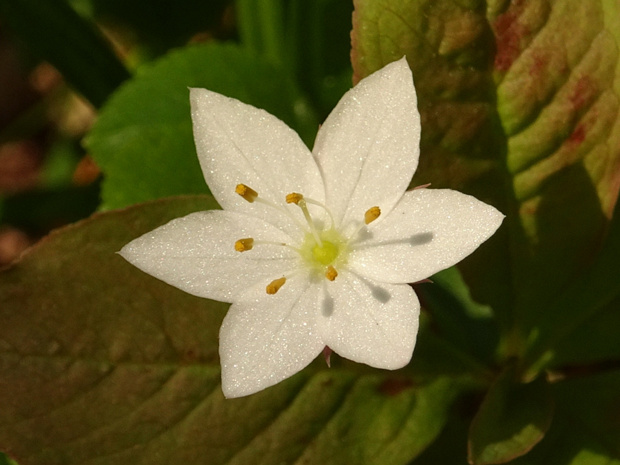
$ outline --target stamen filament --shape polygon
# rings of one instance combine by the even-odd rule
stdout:
[[[310,215],[305,199],[302,199],[297,202],[297,204],[301,209],[308,224],[315,240],[318,246],[320,247],[324,246],[322,242]]]
[[[309,211],[307,207],[307,202],[302,194],[294,192],[286,195],[286,203],[294,203],[299,206],[302,211],[307,223],[314,238],[319,247],[323,246],[322,242],[310,215]]]
[[[286,277],[283,277],[278,279],[274,280],[266,286],[266,293],[270,295],[273,295],[277,293],[280,288],[284,285],[286,281]]]
[[[315,205],[320,207],[324,209],[328,214],[330,218],[331,223],[331,227],[334,227],[335,223],[333,216],[331,212],[328,207],[320,202],[314,200],[309,198],[304,198],[307,203]]]

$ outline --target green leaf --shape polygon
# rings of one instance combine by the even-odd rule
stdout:
[[[152,199],[181,194],[198,194],[207,192],[193,143],[188,87],[204,87],[267,110],[297,130],[306,141],[313,137],[318,126],[302,97],[285,73],[264,60],[237,46],[230,44],[209,43],[177,50],[139,71],[137,76],[118,91],[103,110],[98,121],[86,140],[86,145],[105,174],[102,195],[104,208],[116,208]]]
[[[549,385],[544,376],[526,384],[519,382],[515,377],[515,369],[509,368],[500,375],[487,394],[471,425],[469,438],[468,453],[469,463],[478,465],[504,463],[529,452],[543,437],[550,426],[553,415],[554,405]]]
[[[0,274],[0,399],[0,448],[25,465],[149,463],[220,464],[297,463],[318,464],[406,464],[429,444],[443,428],[451,402],[461,387],[446,377],[423,380],[402,372],[353,369],[354,364],[334,363],[348,368],[326,368],[323,361],[288,380],[248,398],[224,400],[219,386],[220,374],[217,351],[218,331],[226,305],[188,295],[157,280],[129,265],[115,252],[132,239],[177,216],[216,205],[211,197],[203,196],[161,200],[123,210],[100,214],[54,233],[33,248],[16,265]]]
[[[551,463],[566,465],[620,465],[620,433],[618,391],[620,393],[620,370],[607,373],[559,382],[552,386],[556,400],[556,416],[548,433],[542,441],[526,456],[513,462],[516,465],[547,465]]]
[[[131,76],[113,52],[108,44],[94,27],[86,22],[63,0],[47,0],[43,2],[36,0],[0,0],[0,16],[10,27],[37,55],[53,64],[63,75],[66,80],[89,100],[96,107],[101,106],[112,92],[125,80]]]
[[[620,63],[617,45],[620,41],[620,7],[615,1],[599,0],[593,2],[536,0],[514,2],[465,0],[402,0],[389,3],[357,0],[354,19],[353,52],[355,74],[358,79],[406,53],[411,65],[418,92],[423,127],[422,154],[415,182],[456,188],[497,206],[508,217],[497,235],[460,266],[475,299],[491,304],[505,335],[501,352],[506,356],[522,356],[528,344],[549,341],[560,324],[573,325],[592,312],[599,297],[595,286],[580,288],[597,257],[602,257],[619,189],[620,161]],[[566,308],[556,305],[566,291],[587,304],[571,306],[571,321],[564,320]],[[611,247],[608,263],[618,263],[620,257],[617,247]],[[611,273],[603,279],[605,290],[611,292]]]

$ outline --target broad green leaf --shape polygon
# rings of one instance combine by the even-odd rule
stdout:
[[[204,87],[267,110],[297,130],[306,141],[310,140],[318,127],[299,93],[286,74],[263,59],[233,44],[208,43],[177,50],[138,71],[137,76],[118,91],[103,110],[98,121],[86,140],[86,145],[105,174],[102,196],[104,208],[116,208],[147,200],[181,194],[197,194],[207,192],[195,151],[191,125],[188,87]]]
[[[70,84],[96,107],[101,106],[109,96],[122,82],[131,76],[112,51],[110,46],[93,26],[84,21],[64,0],[0,0],[0,18],[41,58],[53,64]]]
[[[556,400],[556,416],[547,435],[528,455],[513,462],[516,465],[546,465],[550,464],[569,465],[620,465],[620,434],[619,411],[620,371],[615,371],[571,380],[561,381],[552,386]]]
[[[439,434],[459,385],[445,377],[416,378],[406,371],[394,372],[365,369],[334,359],[337,368],[328,369],[322,360],[293,378],[248,398],[224,400],[219,386],[220,374],[217,352],[217,335],[226,305],[190,296],[137,270],[115,253],[128,241],[175,217],[214,206],[212,198],[200,196],[161,200],[123,210],[100,214],[52,234],[29,251],[16,265],[0,274],[0,399],[0,448],[23,465],[192,464],[251,464],[268,463],[345,464],[357,463],[382,465],[407,464]]]
[[[530,451],[543,437],[550,426],[553,415],[554,405],[549,385],[544,376],[525,384],[516,379],[514,368],[508,368],[498,378],[487,394],[471,424],[468,448],[468,459],[471,464],[479,465],[505,463]]]
[[[564,324],[564,310],[555,305],[563,292],[583,293],[583,300],[594,302],[598,296],[594,287],[579,289],[607,239],[620,184],[620,121],[618,115],[620,88],[620,62],[617,57],[620,40],[620,6],[611,0],[553,2],[549,0],[500,1],[404,0],[389,3],[357,0],[354,22],[354,68],[358,79],[406,53],[419,91],[423,130],[421,164],[415,182],[457,188],[494,204],[508,216],[499,234],[460,266],[475,298],[491,304],[507,337],[501,352],[508,355],[523,355],[526,343],[549,340],[559,324]],[[592,312],[594,306],[573,306],[570,325]],[[605,290],[612,289],[611,275],[604,278]],[[611,263],[619,262],[620,254],[616,255],[606,259]]]

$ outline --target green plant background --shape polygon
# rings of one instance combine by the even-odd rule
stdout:
[[[345,0],[270,0],[208,1],[0,0],[0,18],[33,60],[48,60],[62,75],[67,85],[93,106],[96,124],[77,141],[58,138],[47,157],[46,181],[38,192],[1,198],[0,221],[45,230],[57,217],[70,224],[50,233],[0,274],[0,451],[0,462],[25,465],[146,463],[225,464],[466,464],[620,464],[620,228],[617,199],[620,182],[620,4],[614,0]],[[415,286],[424,308],[419,339],[411,365],[396,372],[374,370],[336,358],[330,370],[318,361],[293,378],[248,398],[224,400],[218,385],[217,332],[227,306],[187,295],[136,270],[115,254],[128,241],[173,218],[216,206],[202,178],[193,146],[187,87],[205,87],[270,111],[293,127],[310,147],[319,124],[351,84],[405,54],[412,69],[422,118],[421,159],[413,183],[458,189],[496,206],[508,217],[499,232],[463,263]],[[67,183],[77,156],[88,152],[103,172],[102,182],[79,188]],[[1,143],[26,136],[36,113],[32,112],[0,132]]]

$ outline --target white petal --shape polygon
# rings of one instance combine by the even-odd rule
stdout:
[[[455,264],[470,254],[493,234],[503,221],[504,216],[493,207],[470,196],[449,189],[417,189],[406,193],[400,202],[384,220],[373,227],[373,222],[369,226],[369,239],[354,245],[349,260],[349,267],[367,278],[385,282],[402,283],[419,281]]]
[[[387,369],[397,369],[403,367],[410,361],[417,336],[420,305],[416,295],[410,286],[380,283],[375,283],[343,271],[334,282],[330,282],[325,285],[319,318],[319,330],[326,345],[343,357],[375,367]]]
[[[338,224],[348,224],[349,220],[362,221],[365,210],[378,205],[386,214],[394,206],[408,186],[418,164],[420,131],[420,120],[411,72],[404,58],[387,66],[359,82],[353,89],[346,93],[320,129],[313,151],[324,178],[327,201]]]
[[[194,295],[226,302],[231,302],[254,283],[261,282],[265,286],[274,279],[296,267],[298,262],[297,254],[289,248],[277,245],[256,245],[251,251],[237,252],[234,247],[236,240],[250,237],[261,240],[290,243],[290,237],[264,221],[232,212],[214,210],[195,213],[174,220],[130,242],[119,253],[135,266],[163,281]]]
[[[247,293],[241,300],[234,303],[225,318],[220,331],[220,356],[222,368],[222,390],[227,398],[249,395],[273,385],[291,376],[306,367],[324,349],[324,344],[319,337],[316,327],[316,321],[318,297],[318,285],[298,276],[288,279],[276,295],[267,295],[263,287]]]
[[[277,118],[262,110],[205,89],[190,89],[190,95],[195,143],[203,173],[210,190],[223,208],[257,216],[290,232],[291,222],[289,218],[272,208],[255,202],[250,204],[235,193],[236,184],[244,183],[258,192],[260,196],[272,202],[283,204],[286,195],[292,192],[298,192],[322,202],[324,198],[324,190],[320,172],[310,152],[295,132]]]

